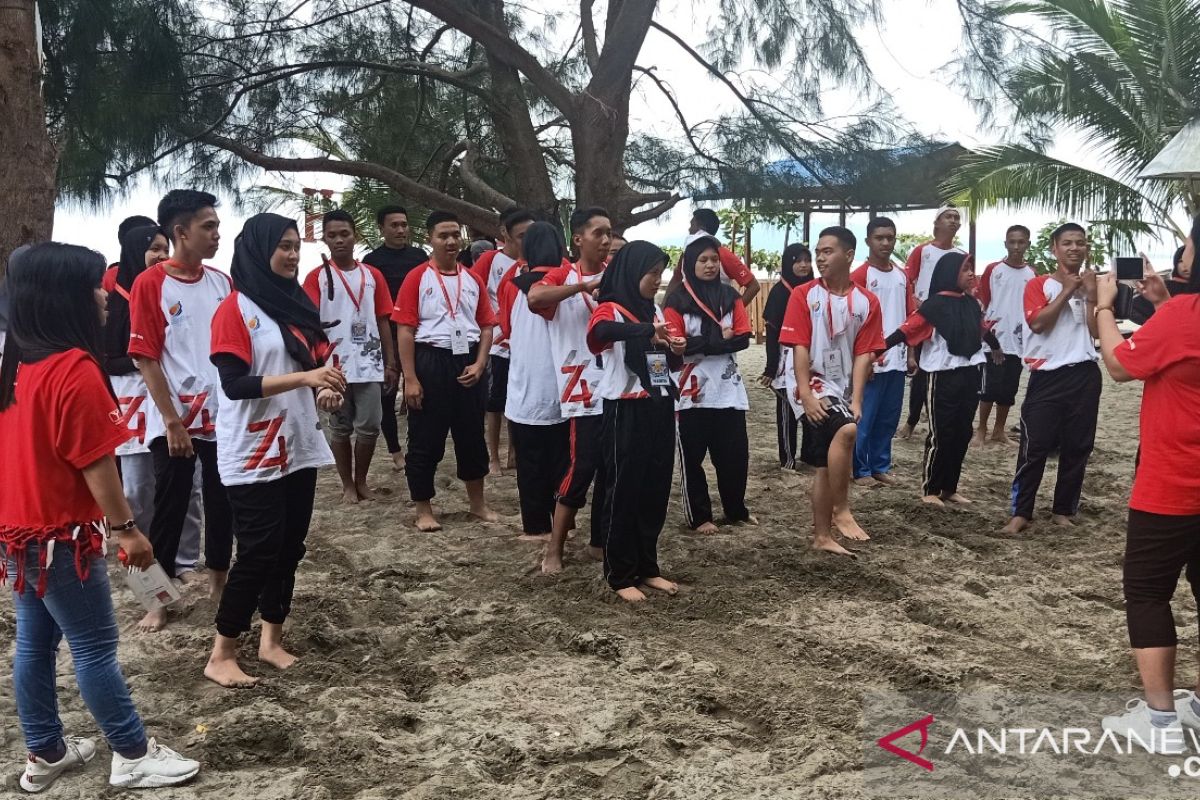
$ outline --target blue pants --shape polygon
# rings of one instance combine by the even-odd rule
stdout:
[[[854,460],[854,478],[888,473],[891,468],[891,456],[892,440],[899,423],[904,397],[905,374],[902,370],[877,373],[865,386],[863,399],[862,416],[858,426]]]
[[[88,580],[81,582],[77,574],[73,549],[60,544],[55,550],[44,598],[36,597],[39,547],[30,544],[27,555],[25,592],[14,595],[16,610],[16,643],[13,670],[13,682],[19,718],[29,752],[52,752],[64,737],[56,693],[56,659],[59,645],[64,635],[70,647],[80,694],[114,752],[137,755],[145,751],[147,738],[117,661],[118,627],[113,610],[106,561],[98,556],[92,558]],[[15,575],[15,564],[10,558],[9,575]]]

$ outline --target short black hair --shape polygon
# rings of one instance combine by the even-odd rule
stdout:
[[[511,231],[516,225],[526,222],[531,223],[537,221],[536,217],[531,210],[523,208],[512,208],[502,216],[501,223],[503,229],[507,232]]]
[[[157,220],[159,225],[167,234],[168,238],[173,240],[175,225],[187,226],[197,212],[205,208],[215,208],[219,202],[214,195],[204,191],[189,189],[176,189],[170,191],[161,199],[157,209]]]
[[[325,213],[322,218],[322,228],[324,229],[330,222],[345,222],[350,225],[352,231],[357,233],[357,226],[353,216],[347,211],[340,209],[334,209]]]
[[[848,228],[841,226],[833,226],[823,229],[819,234],[818,239],[827,236],[835,236],[844,249],[855,249],[857,245],[857,240],[854,234]]]
[[[122,239],[128,231],[136,227],[148,227],[157,225],[156,221],[144,215],[134,215],[124,219],[118,226],[118,240]]]
[[[866,228],[866,236],[870,237],[874,231],[880,228],[890,227],[894,230],[898,230],[896,224],[891,218],[880,216],[869,221]]]
[[[393,204],[381,207],[376,213],[376,218],[377,226],[382,228],[388,216],[392,214],[404,214],[407,219],[408,211],[402,206]]]
[[[1023,225],[1019,224],[1013,224],[1006,231],[1006,237],[1013,232],[1019,232],[1024,234],[1027,238],[1031,238],[1031,233],[1030,229]]]
[[[441,210],[434,210],[428,216],[425,224],[427,230],[431,231],[439,224],[447,222],[460,223],[458,216],[452,212]]]
[[[716,212],[708,208],[700,208],[693,211],[693,219],[697,220],[702,230],[711,235],[715,235],[718,231],[720,227],[720,221]]]
[[[1051,240],[1052,244],[1057,244],[1061,236],[1068,232],[1077,232],[1083,234],[1086,240],[1087,233],[1086,229],[1080,224],[1072,222],[1068,222],[1060,225],[1051,233]]]
[[[589,206],[591,207],[579,208],[572,212],[569,219],[569,225],[572,236],[581,231],[592,218],[599,217],[610,218],[607,210],[598,206]]]

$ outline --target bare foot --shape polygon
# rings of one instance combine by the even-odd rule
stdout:
[[[1001,533],[1007,535],[1015,535],[1028,528],[1030,524],[1029,520],[1015,515],[1010,522],[1001,529]]]
[[[993,444],[1007,446],[1014,444],[1013,440],[1009,438],[1005,432],[1002,430],[995,433],[990,437],[989,442]]]
[[[894,486],[898,484],[898,480],[889,473],[877,473],[872,476],[874,481],[885,486]]]
[[[502,467],[499,461],[491,461],[489,464],[489,476],[498,477],[504,475]]]
[[[897,438],[904,439],[911,439],[914,432],[914,426],[906,424],[901,427],[897,433]]]
[[[845,509],[840,511],[835,510],[832,520],[835,528],[844,536],[849,539],[857,541],[865,541],[870,539],[870,536],[862,529],[853,516],[849,509]]]
[[[658,591],[663,592],[669,595],[675,595],[678,591],[678,585],[660,576],[647,579],[640,585]]]
[[[1065,528],[1075,527],[1075,524],[1071,517],[1065,515],[1055,514],[1051,516],[1051,521],[1056,525],[1060,527],[1067,527]]]
[[[533,534],[525,532],[523,532],[517,536],[517,541],[530,542],[548,542],[550,539],[550,533]]]
[[[830,536],[822,536],[820,537],[814,537],[812,544],[813,549],[839,555],[848,556],[852,558],[856,557],[855,552],[848,550]]]
[[[751,515],[744,520],[740,520],[734,523],[740,525],[753,526],[757,526],[760,524],[758,520],[755,516]]]
[[[359,499],[365,501],[374,501],[376,498],[373,491],[366,485],[356,485],[355,489]]]
[[[416,520],[416,526],[419,531],[424,532],[434,532],[442,530],[442,527],[435,516],[431,513],[419,513]]]
[[[604,548],[589,545],[587,549],[588,556],[593,560],[598,561],[604,561]]]
[[[544,554],[541,564],[541,572],[546,575],[553,575],[561,573],[563,569],[563,560],[561,554],[549,552],[549,547]]]
[[[341,502],[347,504],[357,504],[360,500],[357,488],[353,486],[348,487],[344,486],[343,489]]]
[[[210,599],[215,602],[219,602],[227,582],[228,576],[228,571],[208,570],[208,576],[210,591]]]
[[[854,479],[854,484],[860,487],[869,488],[873,488],[876,484],[876,480],[870,476],[862,476]]]
[[[973,447],[981,447],[985,445],[987,441],[986,433],[984,430],[976,429],[970,444]]]
[[[296,663],[297,657],[287,651],[279,645],[269,644],[264,643],[260,645],[258,657],[262,661],[280,670],[286,670]]]
[[[510,472],[516,470],[515,455],[510,451],[505,468],[506,471]]]
[[[203,579],[198,570],[194,569],[187,569],[182,571],[178,574],[177,579],[181,584],[187,585],[199,582]]]
[[[148,633],[161,631],[167,625],[167,616],[165,608],[160,608],[148,612],[137,624],[137,629],[142,632]]]
[[[938,507],[943,507],[946,505],[938,495],[927,495],[922,497],[921,498],[921,502]]]
[[[711,521],[702,524],[694,529],[694,532],[700,534],[716,534],[719,530],[717,525]]]
[[[498,514],[486,506],[476,508],[474,507],[470,509],[469,514],[479,520],[488,523],[496,523],[499,519]],[[547,540],[550,534],[545,534]]]
[[[645,594],[636,587],[629,587],[617,590],[618,596],[627,602],[642,602],[647,599]]]
[[[204,669],[205,677],[223,687],[228,688],[244,688],[253,686],[258,682],[258,678],[253,677],[245,673],[235,659],[224,659],[216,660],[210,658]]]
[[[403,452],[392,453],[391,455],[393,462],[393,472],[402,473],[405,471],[405,461]]]
[[[959,493],[955,492],[948,495],[944,493],[942,494],[941,499],[947,502],[959,505],[969,505],[973,503],[971,500]]]

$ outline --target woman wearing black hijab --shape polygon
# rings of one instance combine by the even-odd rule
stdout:
[[[943,255],[936,265],[931,280],[928,299],[885,341],[889,348],[905,340],[911,347],[925,342],[920,353],[920,367],[929,374],[928,405],[930,412],[930,430],[926,439],[923,472],[923,502],[942,507],[946,502],[966,504],[971,502],[957,491],[964,459],[970,443],[980,377],[978,368],[986,358],[981,344],[985,341],[992,347],[993,355],[1004,356],[992,332],[984,327],[982,308],[970,292],[976,280],[973,257],[962,253],[952,252]]]
[[[622,248],[603,274],[588,334],[588,349],[600,358],[605,373],[596,392],[604,401],[602,444],[609,482],[605,501],[604,568],[606,580],[624,601],[645,601],[644,587],[675,594],[678,586],[662,577],[657,560],[657,542],[666,518],[674,460],[676,386],[672,383],[670,362],[682,355],[687,341],[671,335],[654,301],[668,256],[651,242],[634,241]]]
[[[784,377],[781,373],[781,350],[779,344],[779,335],[788,303],[794,290],[813,279],[812,254],[806,244],[794,243],[785,248],[781,261],[780,277],[769,293],[763,311],[766,336],[766,365],[759,384],[772,389],[776,396],[776,422],[779,460],[781,469],[792,470],[797,469],[797,428],[801,427],[788,400]],[[791,348],[787,348],[786,358],[791,358]]]
[[[238,635],[249,630],[256,608],[263,622],[259,659],[283,670],[296,660],[282,646],[282,627],[290,609],[297,567],[306,550],[304,543],[311,519],[318,468],[333,464],[333,456],[319,426],[318,407],[331,412],[340,406],[347,381],[335,366],[320,366],[329,349],[318,312],[297,281],[300,241],[295,221],[272,213],[250,217],[236,241],[231,273],[236,290],[219,305],[212,322],[212,360],[221,377],[217,424],[219,470],[232,510],[238,552],[216,614],[217,636],[204,675],[224,687],[246,686],[256,682],[236,662]]]
[[[682,261],[683,280],[666,298],[664,316],[673,335],[687,339],[682,367],[674,377],[680,389],[676,405],[679,447],[682,460],[681,488],[686,521],[691,529],[701,533],[717,533],[703,463],[707,453],[711,455],[726,521],[733,523],[754,522],[745,504],[749,454],[745,415],[749,407],[748,396],[734,354],[748,347],[751,329],[746,309],[738,292],[720,280],[721,270],[718,241],[704,236],[686,246]]]

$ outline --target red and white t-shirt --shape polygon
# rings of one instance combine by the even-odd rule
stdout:
[[[515,423],[530,425],[551,425],[562,421],[560,403],[548,323],[544,317],[529,308],[527,297],[517,286],[513,280],[524,266],[523,260],[514,264],[503,277],[498,290],[500,327],[512,346],[510,356],[505,417]]]
[[[939,247],[934,242],[930,241],[915,248],[909,255],[905,269],[909,279],[913,284],[915,295],[920,302],[928,298],[930,284],[934,269],[940,258],[948,253],[966,253],[963,249],[956,247],[945,249]]]
[[[1019,356],[1023,355],[1023,340],[1025,324],[1024,307],[1024,295],[1026,286],[1035,276],[1035,272],[1027,263],[1015,267],[1002,260],[988,264],[978,285],[977,296],[984,307],[984,323],[992,330],[1005,354]],[[990,352],[991,348],[985,344],[985,348]]]
[[[924,342],[919,358],[919,367],[926,372],[940,372],[984,363],[986,356],[983,346],[969,358],[951,353],[947,342],[918,310],[909,317],[900,327],[909,345],[916,346]],[[981,327],[981,334],[986,328],[985,322]],[[954,296],[954,292],[945,292],[944,294]]]
[[[870,292],[878,299],[882,317],[882,326],[886,336],[898,329],[916,308],[917,304],[911,281],[903,270],[893,266],[885,272],[865,261],[850,274],[851,281],[856,285]],[[887,350],[874,365],[874,372],[907,371],[908,348],[904,343]]]
[[[429,261],[409,273],[401,287],[391,319],[397,324],[415,328],[415,342],[451,350],[454,331],[458,330],[472,346],[480,341],[482,329],[498,324],[483,283],[472,273],[460,267],[455,274],[444,275]]]
[[[299,470],[326,466],[334,463],[332,453],[322,432],[312,388],[302,387],[269,397],[231,400],[218,388],[220,414],[217,423],[218,463],[222,483],[227,486],[269,482]],[[280,376],[302,371],[301,365],[287,352],[279,325],[248,297],[235,291],[222,303],[213,319],[211,352],[234,355],[249,365],[251,375]]]
[[[0,540],[33,532],[48,532],[56,527],[102,520],[103,514],[80,471],[113,452],[130,434],[98,364],[88,353],[74,348],[18,368],[14,403],[0,414],[0,436],[4,457],[0,459]]]
[[[353,270],[343,270],[332,264],[312,271],[305,278],[303,289],[319,310],[322,323],[338,322],[326,330],[337,364],[343,371],[349,383],[382,382],[385,377],[379,318],[389,317],[394,306],[384,278],[376,268],[356,261]]]
[[[803,346],[808,348],[811,360],[810,373],[810,388],[817,397],[829,397],[847,400],[851,398],[854,359],[859,355],[882,352],[885,347],[879,301],[870,293],[853,284],[846,295],[836,295],[829,292],[822,278],[796,288],[790,298],[780,331],[780,345],[788,347]],[[796,396],[796,375],[794,367],[794,352],[785,352],[781,366],[788,397],[798,416],[804,413],[802,405]]]
[[[108,377],[122,412],[123,419],[133,435],[117,447],[116,456],[136,455],[149,452],[149,442],[146,437],[146,404],[151,403],[146,385],[140,373],[136,370],[128,374]],[[124,294],[127,302],[130,298],[128,291],[116,284],[118,266],[112,266],[105,273],[102,279],[102,288],[108,293],[117,292]]]
[[[482,282],[487,290],[492,309],[499,309],[499,284],[516,261],[501,250],[494,249],[483,253],[471,268],[471,272]],[[509,344],[499,325],[496,325],[493,334],[493,341],[489,354],[494,357],[508,358],[510,350]]]
[[[672,378],[680,390],[675,409],[680,411],[696,408],[724,408],[742,410],[749,410],[748,395],[737,365],[735,354],[706,355],[699,353],[684,356],[681,370],[672,372]],[[673,336],[693,337],[701,335],[703,317],[695,314],[682,315],[673,308],[666,308],[662,313]],[[744,304],[738,299],[731,310],[722,317],[720,323],[723,328],[731,327],[735,335],[748,334],[752,331]]]
[[[174,277],[167,273],[164,262],[149,268],[134,281],[130,302],[131,334],[129,355],[159,361],[176,402],[178,412],[189,435],[198,439],[211,441],[216,438],[217,399],[215,393],[219,385],[219,375],[210,360],[211,323],[217,307],[232,291],[230,279],[225,274],[205,265],[197,278],[190,280]],[[161,414],[154,403],[149,400],[142,405],[146,412],[146,442],[165,436],[165,425]]]
[[[637,374],[629,370],[625,362],[625,341],[600,342],[591,335],[592,327],[601,321],[630,322],[637,324],[636,318],[623,312],[615,303],[607,302],[598,305],[592,314],[587,340],[589,350],[601,359],[602,375],[596,390],[600,397],[607,400],[644,399],[651,396]],[[664,319],[660,308],[655,307],[655,320],[663,323]],[[656,387],[656,395],[660,396],[667,393],[666,387]]]
[[[1035,277],[1026,284],[1023,301],[1024,306],[1023,357],[1025,364],[1033,371],[1048,371],[1075,364],[1098,359],[1095,343],[1087,325],[1085,296],[1081,288],[1074,293],[1050,330],[1043,333],[1034,333],[1027,323],[1061,293],[1063,285],[1048,275]]]
[[[587,345],[587,334],[596,302],[589,293],[580,293],[571,296],[541,313],[548,319],[551,350],[554,361],[561,413],[564,418],[597,415],[603,413],[603,400],[596,391],[604,374],[596,356],[592,354]],[[574,285],[599,278],[603,273],[584,276],[579,265],[565,264],[559,268],[551,271],[542,278],[539,285],[556,286]]]
[[[1144,382],[1140,420],[1140,454],[1129,504],[1131,509],[1149,513],[1175,516],[1200,514],[1200,470],[1195,469],[1200,460],[1200,422],[1194,414],[1200,403],[1200,295],[1177,295],[1160,307],[1148,321],[1128,339],[1117,346],[1114,355],[1130,375]]]

